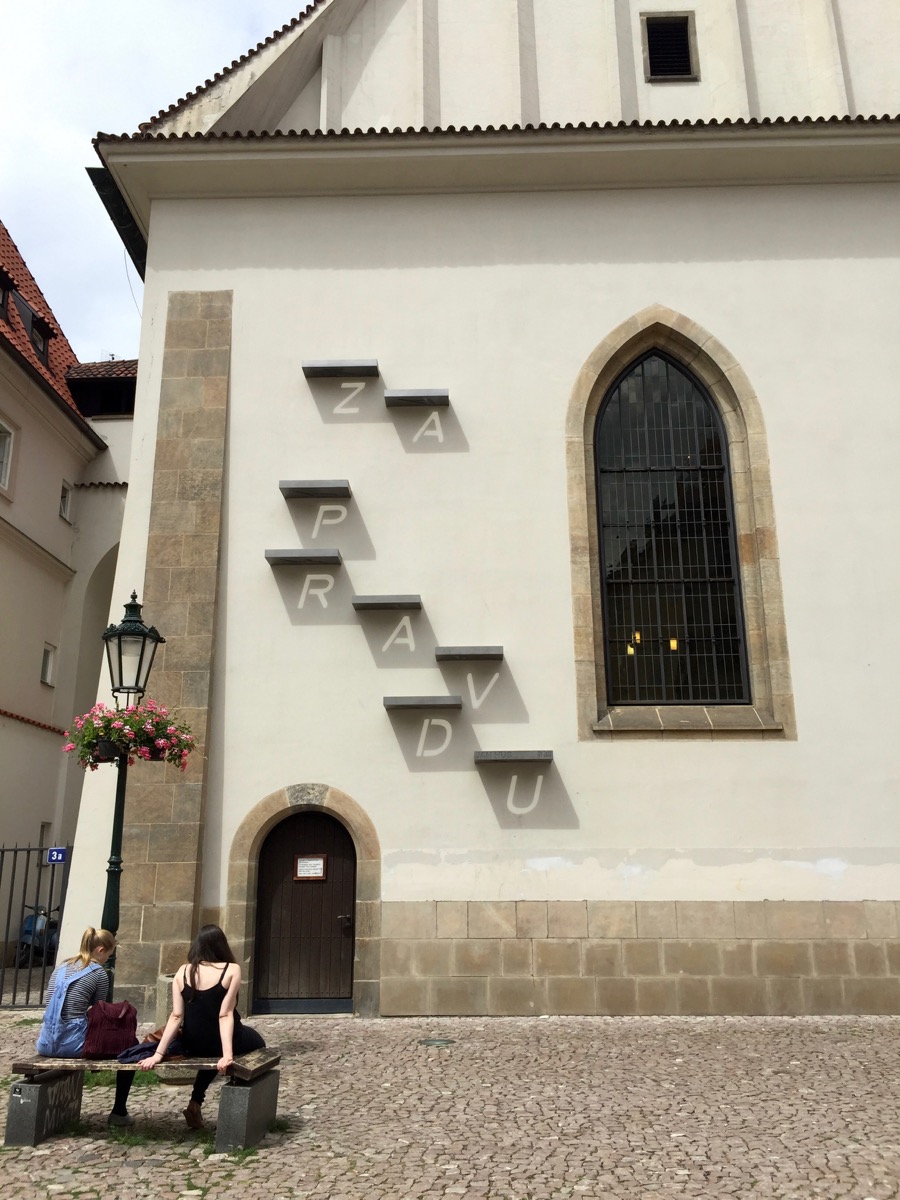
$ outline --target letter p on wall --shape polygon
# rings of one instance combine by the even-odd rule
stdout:
[[[334,525],[342,523],[347,518],[348,510],[346,506],[334,504],[335,505],[320,505],[318,511],[312,534],[313,539],[317,538],[321,527],[325,525]]]

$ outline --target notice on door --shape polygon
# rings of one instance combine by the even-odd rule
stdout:
[[[295,860],[294,881],[324,881],[326,877],[326,868],[327,854],[322,854],[296,856]]]

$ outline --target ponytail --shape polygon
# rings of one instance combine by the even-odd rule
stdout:
[[[88,927],[83,934],[78,955],[66,960],[69,964],[77,964],[82,968],[88,966],[91,962],[95,951],[99,948],[110,950],[115,946],[115,936],[105,929],[98,930],[93,927]]]

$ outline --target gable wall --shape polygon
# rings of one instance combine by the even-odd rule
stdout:
[[[323,53],[328,68],[320,80],[318,112],[310,100],[291,103],[278,123],[280,129],[461,126],[620,120],[658,121],[896,112],[900,106],[895,73],[885,47],[897,44],[898,8],[885,0],[862,4],[836,4],[831,0],[697,0],[691,5],[675,0],[566,0],[369,0],[344,33],[329,34]],[[694,12],[700,78],[695,82],[645,82],[640,15],[646,12]]]

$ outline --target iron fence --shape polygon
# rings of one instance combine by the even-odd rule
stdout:
[[[65,863],[48,862],[48,847],[0,846],[0,921],[5,921],[5,929],[0,941],[0,1008],[34,1008],[42,1006],[47,983],[55,962],[58,945],[58,933],[62,919],[72,847],[66,847]]]

